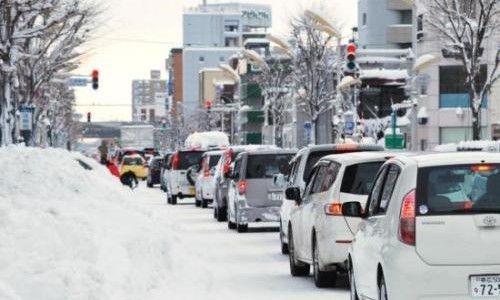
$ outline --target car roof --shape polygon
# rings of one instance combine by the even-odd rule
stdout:
[[[324,157],[319,161],[333,161],[349,165],[366,161],[381,160],[387,160],[396,156],[397,154],[390,152],[380,151],[382,152],[373,151],[369,152],[354,152],[338,154],[332,154]]]
[[[216,150],[218,151],[208,151],[204,153],[204,156],[212,156],[221,155],[225,152],[221,150]]]
[[[234,145],[227,148],[233,150],[231,151],[235,151],[239,152],[242,151],[267,150],[271,150],[277,149],[275,150],[282,149],[274,145]]]
[[[135,158],[139,157],[140,158],[144,158],[139,154],[133,154],[129,155],[126,155],[122,158]]]
[[[328,144],[314,145],[310,145],[299,150],[294,158],[292,162],[296,160],[305,153],[310,153],[322,151],[334,151],[339,150],[337,151],[341,152],[336,154],[347,153],[357,153],[367,151],[367,152],[384,151],[384,147],[377,145],[369,144],[347,143],[342,144]],[[360,151],[348,152],[350,148],[356,148]]]
[[[428,167],[444,165],[449,165],[491,163],[500,163],[500,153],[478,152],[451,152],[449,153],[425,153],[412,155],[408,155],[396,156],[394,159],[398,160],[405,164],[413,163],[418,165],[418,167]]]
[[[297,151],[293,150],[285,149],[275,149],[273,150],[256,150],[244,151],[244,153],[246,153],[249,155],[258,155],[277,154],[288,154],[295,155]]]

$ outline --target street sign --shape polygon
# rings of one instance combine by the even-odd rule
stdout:
[[[71,86],[82,86],[82,87],[86,86],[88,82],[87,78],[73,77],[68,80],[68,84]]]
[[[400,150],[405,149],[405,141],[404,136],[400,134],[395,134],[397,135],[386,135],[385,138],[385,145],[386,149],[395,149]]]
[[[26,107],[22,107],[19,109],[20,115],[20,130],[27,131],[31,131],[33,126],[32,121],[32,117],[34,109],[33,107],[28,107],[24,106]]]

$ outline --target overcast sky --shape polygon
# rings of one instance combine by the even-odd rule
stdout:
[[[103,24],[99,26],[97,37],[88,46],[88,53],[84,56],[82,67],[74,73],[88,75],[94,68],[100,71],[100,86],[98,91],[93,91],[90,87],[84,88],[77,88],[77,111],[81,113],[92,112],[92,121],[125,120],[131,120],[131,80],[136,79],[148,79],[150,69],[160,69],[162,73],[162,78],[166,80],[165,60],[168,56],[170,48],[182,46],[182,13],[185,8],[198,5],[202,0],[101,0],[104,7]],[[243,3],[256,3],[271,4],[273,9],[273,33],[284,34],[287,30],[288,19],[301,8],[318,5],[318,1],[310,0],[242,0]],[[356,23],[356,10],[357,0],[322,0],[323,4],[327,7],[325,13],[335,18],[343,27],[346,32]],[[225,1],[208,0],[208,3],[229,2]],[[92,103],[95,106],[85,106]]]

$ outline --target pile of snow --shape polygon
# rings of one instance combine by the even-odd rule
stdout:
[[[362,79],[375,79],[396,80],[405,80],[409,77],[408,72],[407,70],[399,69],[363,69],[365,70],[361,70],[360,77]]]
[[[200,262],[187,254],[191,251],[183,246],[181,237],[175,235],[174,226],[165,225],[164,219],[159,227],[159,218],[148,206],[140,205],[134,197],[135,192],[121,185],[117,179],[109,174],[107,169],[79,154],[56,149],[41,149],[12,146],[0,149],[0,163],[3,173],[0,179],[0,300],[34,299],[38,300],[95,299],[171,299],[196,298],[208,285],[201,269],[199,274],[193,274],[187,269],[199,269]],[[196,289],[190,288],[194,282],[198,283]],[[92,170],[85,169],[81,164],[90,166]]]
[[[197,132],[192,134],[188,136],[185,142],[185,147],[190,148],[200,148],[205,149],[213,147],[226,147],[230,145],[228,136],[225,133],[217,131],[211,131],[209,132]]]

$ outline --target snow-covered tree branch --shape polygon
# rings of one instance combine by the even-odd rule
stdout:
[[[481,106],[489,94],[493,85],[500,77],[499,67],[500,61],[500,49],[496,48],[493,58],[489,57],[487,50],[489,41],[498,41],[500,34],[500,0],[426,0],[426,6],[428,13],[428,23],[443,41],[443,48],[447,53],[461,62],[465,73],[465,81],[471,101],[470,106],[473,118],[473,138],[476,140],[480,139],[481,126],[480,113]],[[486,71],[483,66],[487,66]]]

